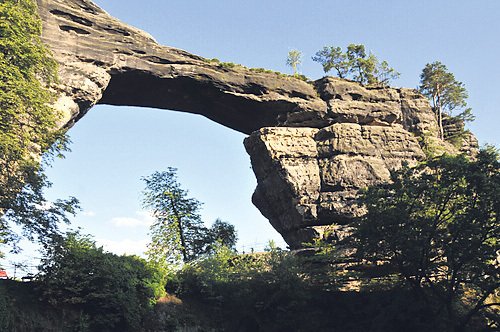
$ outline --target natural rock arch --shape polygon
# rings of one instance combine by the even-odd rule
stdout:
[[[359,216],[360,211],[355,203],[358,190],[362,187],[388,179],[389,170],[400,166],[404,161],[412,163],[425,157],[416,138],[425,134],[436,140],[437,129],[433,114],[426,99],[413,90],[376,87],[364,87],[349,81],[332,78],[324,78],[314,82],[307,82],[285,75],[214,62],[178,49],[158,45],[150,35],[120,22],[88,0],[38,0],[40,14],[43,21],[43,39],[52,50],[60,65],[59,97],[54,107],[66,114],[61,126],[69,128],[95,104],[142,106],[201,114],[225,126],[250,135],[244,142],[259,184],[253,197],[254,204],[293,248],[322,234],[326,228],[336,231],[341,238],[351,219]]]

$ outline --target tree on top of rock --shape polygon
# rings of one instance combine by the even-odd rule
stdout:
[[[391,80],[399,77],[399,73],[389,66],[387,61],[379,62],[378,58],[372,53],[367,53],[364,44],[349,44],[345,53],[340,47],[330,46],[326,46],[321,50],[316,53],[312,60],[321,64],[325,73],[327,73],[333,69],[336,71],[338,77],[343,78],[349,78],[361,84],[365,85],[378,84],[387,85]]]
[[[286,62],[287,65],[291,67],[293,71],[293,75],[298,75],[298,73],[297,66],[301,64],[302,60],[302,53],[298,50],[293,50],[289,51]]]
[[[435,62],[426,64],[420,76],[420,85],[418,88],[421,93],[428,97],[432,104],[433,109],[436,115],[439,127],[439,134],[441,139],[444,139],[443,120],[443,113],[450,115],[457,110],[463,110],[457,117],[465,121],[469,121],[473,120],[470,108],[466,108],[467,104],[466,101],[468,94],[462,82],[456,80],[454,74],[448,71],[447,67],[439,61]]]

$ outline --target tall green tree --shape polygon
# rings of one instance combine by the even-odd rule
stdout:
[[[454,74],[448,71],[447,67],[439,61],[426,64],[420,76],[420,82],[419,91],[427,97],[432,102],[432,106],[435,113],[439,128],[439,137],[444,140],[443,119],[443,113],[449,115],[458,110],[462,112],[457,116],[467,121],[473,119],[471,109],[466,107],[467,105],[466,101],[468,94],[462,82],[456,80]]]
[[[362,44],[350,44],[344,53],[340,47],[328,46],[319,51],[312,57],[313,61],[318,62],[322,65],[325,73],[328,73],[330,70],[335,69],[338,77],[343,78],[350,78],[357,82],[365,85],[370,84],[381,84],[386,85],[392,80],[399,77],[399,73],[389,66],[387,61],[380,62],[374,54],[366,52],[366,47]]]
[[[149,176],[142,178],[146,185],[143,195],[143,206],[152,212],[155,220],[150,229],[151,241],[148,245],[148,257],[152,260],[163,264],[167,262],[174,263],[191,261],[203,253],[205,249],[207,230],[202,221],[200,215],[201,204],[198,200],[188,197],[188,192],[182,188],[177,180],[176,169],[169,167],[166,171],[156,172]]]
[[[500,164],[497,151],[491,148],[480,152],[476,160],[470,160],[463,156],[443,156],[426,162],[414,168],[406,167],[392,174],[392,182],[368,188],[362,200],[367,209],[367,214],[355,226],[355,233],[357,254],[364,259],[378,263],[388,263],[399,272],[404,281],[414,289],[430,303],[438,303],[436,312],[447,313],[449,327],[459,330],[465,327],[473,317],[486,308],[500,305],[486,301],[500,288],[500,265],[497,260],[500,247]]]
[[[41,21],[38,15],[37,6],[35,0],[5,0],[0,3],[0,243],[14,245],[20,235],[12,229],[12,224],[18,224],[29,239],[37,238],[44,242],[58,232],[58,222],[68,222],[67,213],[74,213],[77,206],[77,199],[60,200],[52,204],[48,203],[43,194],[43,189],[51,185],[43,172],[54,156],[59,156],[66,148],[67,138],[62,131],[56,129],[60,116],[49,105],[53,100],[53,96],[47,87],[56,81],[56,64],[49,51],[41,41]]]
[[[292,68],[293,74],[294,75],[298,75],[298,71],[297,67],[301,64],[302,60],[302,53],[298,50],[292,49],[294,50],[290,50],[287,57],[286,64]]]

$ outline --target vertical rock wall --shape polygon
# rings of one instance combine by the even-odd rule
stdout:
[[[363,213],[363,209],[357,204],[358,190],[390,179],[390,170],[401,167],[403,163],[413,164],[426,158],[418,141],[423,133],[433,136],[437,131],[436,122],[427,101],[420,95],[409,89],[375,88],[366,88],[355,83],[333,78],[325,78],[316,83],[320,96],[328,105],[326,116],[330,125],[320,128],[303,128],[281,127],[263,128],[255,132],[245,140],[245,146],[251,158],[253,168],[259,183],[253,197],[253,202],[283,236],[287,243],[294,249],[323,235],[327,229],[334,238],[341,239],[348,234],[350,222]]]

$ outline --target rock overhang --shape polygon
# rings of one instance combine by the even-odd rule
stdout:
[[[338,78],[326,77],[311,83],[285,75],[211,61],[179,49],[159,45],[149,34],[120,22],[88,0],[37,0],[43,24],[43,39],[53,52],[59,64],[60,83],[55,88],[59,97],[54,107],[66,114],[60,126],[69,128],[95,104],[141,106],[200,114],[227,127],[249,135],[245,142],[258,183],[252,201],[293,248],[300,247],[301,243],[321,235],[326,228],[334,229],[340,239],[345,234],[351,220],[360,216],[363,212],[356,200],[359,189],[388,179],[390,170],[400,167],[403,162],[414,163],[425,158],[421,148],[423,134],[440,144],[444,144],[437,139],[437,123],[427,100],[413,89],[381,87],[368,87]]]

